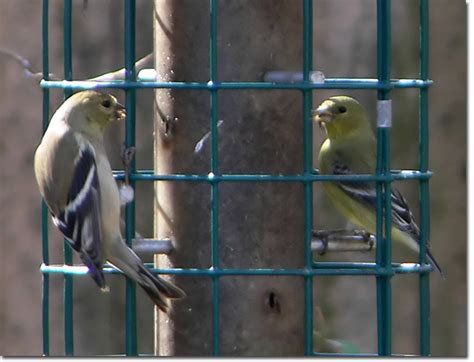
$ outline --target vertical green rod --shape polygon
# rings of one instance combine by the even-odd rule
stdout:
[[[50,343],[49,339],[50,335],[49,330],[49,274],[42,274],[42,320],[43,342],[43,356],[50,356],[50,348],[49,350]],[[48,240],[48,210],[44,200],[41,205],[41,219],[43,251],[43,263],[48,266],[49,263]]]
[[[211,183],[211,261],[213,270],[219,269],[219,242],[218,238],[219,192],[217,183]],[[210,98],[210,105],[211,113],[210,118],[211,140],[211,171],[213,175],[219,175],[218,164],[218,135],[217,131],[218,113],[218,96],[217,89],[211,89]],[[219,333],[220,281],[218,275],[213,275],[212,280],[212,351],[214,356],[219,356]],[[210,83],[214,85],[217,81],[217,15],[217,0],[210,0]]]
[[[419,279],[420,319],[420,355],[425,356],[430,356],[430,300],[429,277],[429,273],[420,273]],[[428,88],[421,88],[419,102],[419,115],[420,119],[419,128],[419,168],[422,173],[428,171],[429,151],[428,108]],[[430,222],[429,207],[429,180],[420,180],[420,250],[419,261],[422,266],[426,261],[426,244],[430,234],[429,231]],[[424,80],[428,80],[429,40],[429,6],[427,0],[420,0],[419,6],[420,16],[420,79]]]
[[[128,83],[136,80],[135,59],[135,14],[136,8],[135,0],[125,0],[124,7],[124,42],[125,56],[124,60],[126,73],[125,78]],[[136,313],[136,286],[134,282],[127,278],[126,281],[126,305],[125,309],[126,329],[126,356],[137,356],[137,336]],[[125,92],[125,105],[127,110],[127,114],[125,130],[125,147],[134,147],[136,138],[135,131],[136,99],[136,89],[127,89]],[[126,223],[125,232],[126,244],[131,247],[135,231],[135,200],[125,206],[125,219]],[[133,159],[130,165],[130,170],[133,174],[136,169],[135,159]],[[135,182],[131,180],[130,185],[135,189]]]
[[[312,148],[312,121],[311,117],[312,99],[312,89],[303,90],[303,133],[304,174],[309,175],[313,169]],[[313,4],[312,0],[303,0],[303,82],[310,82],[309,74],[312,69],[312,44],[313,40],[312,36],[313,28],[312,18]],[[308,181],[304,183],[304,234],[305,246],[304,250],[305,266],[308,270],[312,268],[312,255],[311,244],[313,224],[313,183]],[[304,316],[304,345],[305,355],[309,356],[313,354],[313,277],[308,275],[304,277],[304,291],[305,295]]]
[[[377,0],[377,73],[379,82],[386,83],[390,83],[391,71],[391,0]],[[378,92],[378,100],[384,100],[389,99],[390,91],[389,89],[380,89]]]
[[[42,274],[42,321],[43,343],[43,356],[49,356],[50,352],[49,331],[49,274]],[[48,80],[49,78],[49,33],[48,29],[49,19],[49,0],[43,0],[42,17],[42,36],[43,44],[42,51],[43,73],[43,79]],[[49,246],[48,223],[48,209],[43,199],[41,206],[41,222],[42,244],[42,255],[44,265],[49,265]],[[43,133],[47,128],[49,121],[49,89],[43,88]]]
[[[377,206],[376,229],[377,240],[382,241],[378,245],[376,253],[376,261],[379,267],[391,269],[391,218],[382,215],[391,215],[391,187],[390,182],[377,182]],[[378,350],[378,354],[382,356],[391,356],[392,325],[391,290],[391,275],[376,276],[377,302]],[[379,82],[386,83],[390,81],[391,59],[391,0],[377,0],[377,70]],[[376,171],[378,175],[390,173],[390,127],[377,127],[377,160]],[[388,100],[390,95],[388,90],[378,90],[378,100]]]
[[[74,356],[73,316],[73,282],[72,275],[64,275],[64,332],[65,354],[67,356]],[[72,0],[64,0],[64,72],[64,80],[72,80]],[[65,264],[72,265],[72,250],[67,241],[64,241],[64,260]],[[72,90],[65,88],[64,93],[65,98],[67,98],[72,94]]]

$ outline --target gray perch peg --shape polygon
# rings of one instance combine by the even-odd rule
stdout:
[[[264,74],[264,82],[281,83],[296,83],[303,82],[303,73],[300,71],[269,71]],[[325,82],[325,78],[324,74],[320,71],[309,71],[309,80],[313,83],[317,84]]]
[[[134,238],[133,241],[133,250],[138,254],[146,254],[150,255],[159,254],[169,254],[173,249],[173,245],[170,239],[156,239]]]
[[[375,250],[376,244],[376,239],[374,235],[364,230],[353,230],[340,229],[336,230],[313,230],[313,237],[311,243],[311,249],[321,255],[327,252],[367,251]]]
[[[344,229],[340,230],[314,230],[311,245],[312,250],[322,255],[327,252],[369,251],[374,250],[376,246],[376,241],[375,236],[363,230],[347,230]],[[133,250],[139,254],[169,254],[173,249],[173,245],[171,239],[155,239],[135,238],[133,241]]]

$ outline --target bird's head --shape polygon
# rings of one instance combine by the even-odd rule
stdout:
[[[71,126],[79,130],[102,134],[105,128],[111,123],[117,121],[123,121],[126,116],[126,111],[124,106],[119,103],[113,95],[92,90],[89,90],[76,93],[66,100],[61,107],[66,107],[66,111],[69,113],[69,117],[66,117]]]
[[[317,109],[313,110],[313,121],[317,122],[320,126],[324,126],[327,132],[328,138],[335,140],[348,138],[362,134],[372,135],[372,131],[366,114],[363,108],[358,101],[348,96],[335,96],[325,100],[319,105]]]

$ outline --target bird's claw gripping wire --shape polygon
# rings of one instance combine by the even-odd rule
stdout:
[[[365,230],[353,230],[354,234],[362,237],[364,242],[369,246],[369,250],[371,250],[374,248],[375,244],[375,242],[374,235]]]
[[[319,255],[323,255],[327,252],[328,248],[329,240],[329,236],[332,235],[340,233],[344,231],[346,231],[342,229],[339,229],[335,230],[313,230],[313,237],[314,237],[320,240],[322,244],[322,248],[318,248],[317,251]]]

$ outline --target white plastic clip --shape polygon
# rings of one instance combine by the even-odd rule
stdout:
[[[387,128],[391,128],[392,126],[392,101],[390,100],[378,100],[377,103],[377,127]]]

